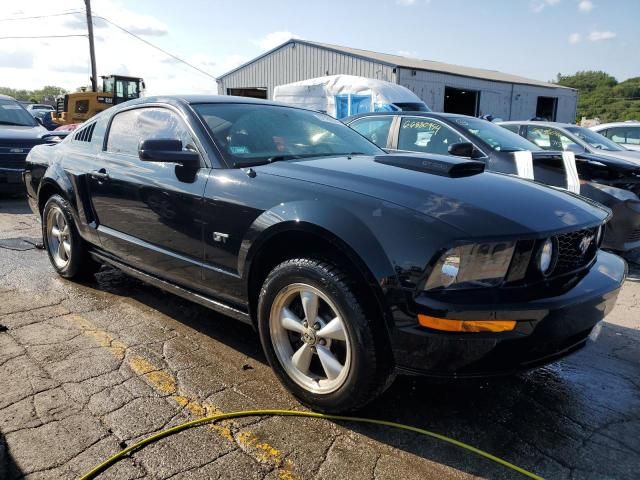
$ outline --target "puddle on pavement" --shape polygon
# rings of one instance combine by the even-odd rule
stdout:
[[[24,251],[38,248],[38,247],[42,242],[42,240],[38,238],[28,237],[19,237],[17,238],[0,239],[0,248],[17,251]]]

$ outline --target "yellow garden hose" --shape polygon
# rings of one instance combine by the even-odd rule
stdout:
[[[218,414],[193,420],[188,422],[156,433],[124,449],[103,462],[84,475],[80,480],[87,480],[91,479],[126,455],[146,445],[173,434],[204,423],[251,416],[288,416],[316,418],[335,421],[343,421],[372,424],[404,430],[435,438],[467,450],[517,472],[528,478],[536,480],[544,480],[539,476],[480,449],[446,436],[423,429],[394,422],[374,419],[335,415],[304,411],[266,409],[264,410],[249,410]]]

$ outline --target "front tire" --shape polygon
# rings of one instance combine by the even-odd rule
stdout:
[[[90,276],[98,270],[100,265],[90,258],[84,243],[77,230],[71,211],[71,206],[61,195],[53,195],[46,202],[42,215],[42,221],[43,243],[52,265],[58,274],[68,279]]]
[[[334,413],[357,410],[381,394],[391,382],[393,375],[392,361],[380,343],[380,326],[367,317],[352,288],[349,276],[330,263],[309,259],[293,259],[284,262],[274,268],[265,281],[261,290],[258,307],[258,323],[262,345],[269,362],[281,382],[304,404],[316,410]]]

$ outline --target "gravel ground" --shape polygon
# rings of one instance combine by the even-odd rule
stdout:
[[[262,408],[302,408],[278,383],[262,355],[257,337],[249,327],[141,283],[113,269],[103,269],[93,282],[83,284],[66,281],[55,275],[44,252],[34,247],[40,236],[39,223],[22,200],[0,200],[0,479],[74,479],[123,447],[157,430],[214,412]],[[616,307],[605,321],[598,341],[565,360],[541,369],[502,380],[437,383],[418,378],[399,378],[389,391],[361,414],[406,423],[448,435],[488,451],[550,479],[638,479],[640,461],[640,268],[632,266]],[[469,453],[428,438],[381,428],[308,419],[254,417],[193,429],[162,440],[119,462],[98,478],[247,479],[366,479],[519,478],[516,474]]]

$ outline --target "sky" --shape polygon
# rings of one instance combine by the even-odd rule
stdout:
[[[269,0],[93,0],[98,75],[125,74],[144,77],[148,94],[216,93],[217,85],[214,78],[293,37],[315,41],[505,72],[545,81],[554,80],[558,73],[572,74],[580,70],[604,70],[620,80],[640,75],[640,30],[637,23],[640,18],[640,0]],[[42,39],[18,39],[5,37],[55,35],[87,35],[83,0],[23,0],[19,2],[4,0],[0,18],[0,86],[34,89],[47,85],[58,85],[70,90],[89,84],[89,42],[85,36]],[[202,73],[136,39],[99,17],[103,17],[208,73]]]

